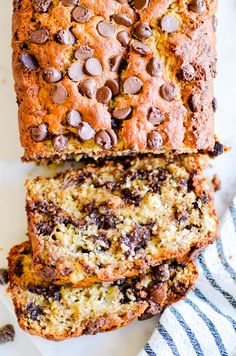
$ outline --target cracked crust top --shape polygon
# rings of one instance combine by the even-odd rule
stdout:
[[[213,117],[214,105],[212,84],[216,71],[215,33],[216,25],[215,15],[216,1],[210,0],[194,1],[152,0],[144,2],[138,2],[107,0],[60,0],[15,0],[13,19],[13,67],[19,112],[19,122],[21,142],[24,149],[24,160],[49,160],[78,159],[82,156],[99,157],[109,155],[121,155],[133,152],[191,152],[199,150],[212,150],[214,146],[214,130]]]

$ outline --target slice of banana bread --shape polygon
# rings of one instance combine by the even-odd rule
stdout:
[[[197,248],[207,245],[217,238],[218,222],[213,205],[213,200],[207,183],[202,174],[202,158],[198,155],[176,156],[173,161],[162,157],[141,157],[123,159],[118,162],[106,160],[97,165],[89,165],[83,169],[71,169],[52,178],[39,177],[26,182],[27,191],[26,206],[28,217],[28,232],[32,243],[35,270],[44,278],[59,283],[70,282],[80,286],[86,286],[95,282],[116,280],[138,274],[142,269],[159,264],[168,259],[175,258],[183,261]]]
[[[216,62],[215,39],[216,22],[215,15],[217,0],[165,0],[161,1],[95,0],[15,0],[13,18],[13,68],[17,98],[19,106],[19,123],[21,142],[25,151],[23,160],[51,160],[78,159],[82,156],[124,155],[133,152],[153,152],[158,153],[176,150],[180,153],[201,150],[212,150],[214,146],[214,119],[215,102],[213,98],[213,79],[216,73]]]
[[[10,282],[9,291],[12,296],[19,324],[21,328],[30,333],[44,337],[48,339],[59,340],[86,334],[93,334],[100,332],[109,331],[126,325],[139,317],[144,319],[160,312],[169,305],[183,298],[193,286],[197,276],[197,270],[193,263],[181,264],[174,262],[167,263],[148,270],[142,275],[125,280],[109,283],[98,283],[88,288],[77,288],[68,285],[62,286],[57,286],[47,283],[35,274],[32,269],[31,243],[27,242],[12,248],[9,255],[9,276]]]

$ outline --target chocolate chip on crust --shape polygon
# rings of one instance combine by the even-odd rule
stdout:
[[[82,45],[78,46],[78,47],[75,52],[75,58],[78,60],[83,60],[83,61],[93,57],[94,51],[91,47],[85,45]]]
[[[67,7],[74,6],[78,4],[79,2],[79,0],[61,0],[62,4]]]
[[[178,31],[179,23],[176,17],[172,15],[168,14],[163,17],[161,21],[161,27],[162,31],[163,31],[169,34],[170,33]]]
[[[176,90],[175,86],[169,83],[167,83],[163,84],[160,88],[160,94],[163,99],[167,101],[171,101],[175,99],[174,98],[176,94]]]
[[[148,119],[150,123],[151,123],[155,126],[158,125],[163,122],[164,118],[164,114],[157,108],[156,107],[152,107],[149,111]]]
[[[88,8],[84,5],[79,5],[73,10],[72,15],[73,19],[77,22],[81,23],[85,23],[88,22],[92,14],[91,13],[90,9]]]
[[[51,68],[47,68],[43,69],[42,74],[44,80],[48,83],[55,83],[61,80],[62,78],[62,73],[55,68],[49,67]]]
[[[134,76],[130,76],[124,81],[123,85],[123,89],[126,94],[134,95],[138,93],[142,88],[143,84],[142,82],[138,77]]]
[[[118,109],[113,110],[112,114],[113,118],[117,119],[118,120],[123,120],[128,118],[132,111],[132,109],[129,105],[129,107]]]
[[[82,121],[82,117],[80,112],[76,110],[72,109],[73,110],[69,110],[66,116],[66,121],[69,126],[74,127],[78,127],[79,125]]]
[[[106,38],[113,36],[115,33],[115,26],[112,24],[108,22],[107,22],[102,21],[98,23],[97,28],[98,31],[100,35]]]
[[[59,84],[56,84],[52,89],[51,95],[52,99],[55,104],[63,104],[67,100],[68,94],[66,89],[63,85]]]
[[[188,99],[188,103],[189,107],[192,112],[196,112],[201,111],[203,106],[202,107],[202,103],[201,98],[199,94],[192,94]]]
[[[30,127],[30,134],[32,139],[36,142],[40,142],[44,141],[47,137],[48,133],[48,128],[46,124],[41,124],[37,126],[34,126]]]
[[[178,72],[178,77],[182,80],[186,81],[190,81],[194,78],[195,72],[195,71],[194,67],[190,64],[187,64],[182,66],[179,73]]]
[[[47,12],[48,9],[52,1],[53,0],[34,0],[33,2],[33,6],[34,10],[38,12],[43,13]]]
[[[36,30],[32,32],[31,32],[29,37],[31,42],[37,44],[43,44],[47,42],[49,38],[50,35],[48,29],[44,28],[43,28]]]
[[[84,76],[83,65],[81,63],[75,62],[68,68],[68,75],[71,80],[77,82],[75,81],[80,81]]]
[[[66,136],[61,134],[62,135],[57,135],[53,137],[52,142],[53,146],[56,151],[60,152],[66,149],[66,148],[68,144],[68,138]]]
[[[112,93],[111,89],[107,86],[104,86],[102,87],[97,90],[96,97],[97,101],[106,105],[108,105],[110,101],[112,98]]]
[[[95,58],[90,58],[86,61],[85,65],[85,69],[87,73],[88,74],[92,76],[100,76],[102,73],[102,66],[99,60]]]
[[[109,129],[107,130],[101,130],[95,134],[95,143],[104,149],[110,149],[115,146],[116,146],[117,142],[117,137],[114,131]]]
[[[74,36],[70,30],[60,30],[55,36],[56,43],[57,42],[61,44],[74,45],[75,41],[75,37]]]
[[[131,27],[133,25],[133,21],[132,20],[128,15],[124,14],[117,14],[113,16],[113,19],[117,24],[122,25],[127,27]]]
[[[78,128],[78,136],[82,141],[86,141],[89,140],[94,137],[95,133],[95,131],[88,122],[81,122]]]
[[[31,54],[27,53],[24,53],[20,55],[20,61],[22,64],[24,69],[27,70],[31,71],[38,68],[39,66],[38,62],[35,56]]]
[[[3,344],[14,340],[15,335],[15,331],[13,325],[8,324],[0,328],[0,344]]]
[[[137,24],[134,29],[134,36],[140,40],[150,38],[148,37],[152,36],[152,30],[150,26],[146,23],[143,23],[141,22]]]
[[[141,10],[148,6],[149,2],[149,0],[134,0],[133,5],[133,7],[137,10]]]
[[[117,39],[121,44],[123,47],[127,48],[130,41],[130,36],[129,32],[128,32],[124,30],[125,31],[120,31],[117,35]]]
[[[8,283],[8,270],[4,268],[0,268],[0,285],[3,285]]]
[[[190,11],[196,12],[197,14],[201,14],[205,12],[206,11],[206,7],[205,0],[192,0],[189,7]]]
[[[161,134],[156,131],[151,131],[147,136],[147,147],[150,149],[156,150],[161,148],[163,144],[163,140]]]
[[[105,85],[111,89],[113,97],[114,96],[115,96],[119,94],[119,82],[117,80],[113,79],[108,79],[105,83]]]
[[[83,81],[80,87],[80,90],[82,94],[91,99],[91,98],[95,96],[97,88],[97,83],[95,79],[88,79],[84,81]]]
[[[152,58],[148,63],[146,69],[148,73],[149,74],[154,77],[156,77],[160,76],[162,71],[162,67],[160,61],[156,58]]]
[[[132,43],[131,48],[132,46],[133,51],[141,55],[142,56],[144,56],[150,52],[150,47],[147,45],[137,40],[134,40]]]

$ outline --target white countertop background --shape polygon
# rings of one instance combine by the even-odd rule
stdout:
[[[12,0],[0,0],[0,249],[0,267],[7,266],[6,257],[11,246],[25,240],[26,236],[25,192],[24,185],[24,179],[49,172],[43,168],[21,163],[20,159],[22,152],[19,142],[17,120],[17,109],[11,69],[11,22]],[[236,60],[236,0],[220,0],[218,15],[218,76],[216,82],[215,92],[218,102],[218,108],[216,116],[216,132],[222,143],[232,147],[231,152],[215,160],[209,174],[217,173],[221,179],[222,185],[220,192],[216,193],[216,202],[217,210],[220,216],[236,192]],[[92,336],[87,336],[62,342],[50,342],[36,337],[30,336],[20,330],[17,324],[10,299],[7,295],[4,288],[0,288],[0,325],[7,323],[14,324],[16,331],[16,337],[14,342],[0,346],[0,355],[9,356],[63,356],[67,354],[71,356],[134,356],[143,346],[151,334],[157,319],[134,323],[120,330],[109,333]]]

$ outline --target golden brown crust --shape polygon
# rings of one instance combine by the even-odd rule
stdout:
[[[10,284],[8,290],[11,294],[20,327],[27,332],[51,340],[61,340],[86,334],[109,331],[125,326],[139,317],[144,318],[150,317],[156,313],[160,313],[164,308],[184,297],[193,286],[198,274],[192,261],[185,265],[171,264],[168,270],[165,264],[164,269],[146,271],[144,275],[132,280],[122,281],[105,286],[98,284],[89,288],[81,289],[68,286],[54,287],[36,276],[31,269],[32,258],[29,241],[12,248],[9,254],[9,276]],[[94,302],[88,315],[79,319],[79,315],[85,308],[89,308],[91,304],[86,304],[86,295],[90,295],[90,302],[95,291],[100,289],[100,299],[103,292],[107,297],[113,288],[117,289],[119,293],[126,293],[127,285],[134,288],[134,292],[130,291],[129,298],[119,295],[113,295],[111,302],[104,298],[104,311],[99,313],[99,307],[97,312]],[[83,308],[79,306],[81,296]],[[76,294],[77,302],[71,297]],[[139,292],[139,298],[135,297]],[[69,319],[66,317],[69,312]]]
[[[148,151],[156,153],[173,151],[182,152],[191,152],[199,150],[212,150],[214,146],[214,130],[212,102],[213,98],[212,78],[215,74],[215,25],[214,16],[216,9],[216,2],[212,0],[205,0],[204,11],[200,14],[191,9],[190,2],[180,0],[174,3],[172,0],[150,1],[148,7],[136,12],[129,4],[121,5],[118,1],[108,0],[84,0],[82,4],[89,8],[92,14],[88,22],[82,24],[73,20],[74,6],[66,7],[58,0],[44,2],[52,5],[42,13],[36,11],[31,0],[15,1],[13,20],[13,69],[17,98],[19,106],[19,123],[21,143],[25,151],[23,160],[47,160],[78,159],[82,156],[100,157],[107,155],[117,155]],[[114,97],[108,106],[99,102],[95,96],[91,99],[80,94],[78,88],[85,79],[96,79],[98,88],[103,87],[108,79],[120,80],[120,88],[129,76],[137,76],[142,83],[141,92],[136,95],[127,94],[121,89],[118,95]],[[81,81],[72,81],[67,73],[71,64],[75,62],[74,54],[79,44],[90,46],[94,51],[94,57],[100,60],[103,68],[102,74],[95,77],[84,74]],[[83,122],[88,122],[96,133],[100,132],[100,139],[82,141],[78,137],[78,129],[65,124],[67,112],[73,108],[81,113]],[[151,48],[144,57],[133,50],[136,28],[141,22],[151,26],[152,36],[142,41]],[[42,73],[45,68],[53,68],[62,73],[63,77],[58,83],[48,83],[43,78]],[[63,104],[57,104],[52,101],[52,91],[61,83],[69,94]],[[59,31],[70,29],[75,37],[74,45],[57,43],[55,37]],[[132,117],[125,120],[111,120],[111,111],[132,106]],[[115,34],[105,38],[98,33],[97,26],[101,21],[109,22],[115,26]],[[111,70],[110,63],[114,56],[124,54],[127,64],[119,72]],[[177,93],[172,101],[164,100],[161,92],[163,84],[174,85]],[[173,16],[178,25],[178,30],[167,34],[165,26],[162,22],[167,14]],[[127,14],[133,23],[130,28],[116,23],[112,19],[115,14]],[[39,29],[46,31],[46,41],[41,44],[32,43],[32,32]],[[122,31],[132,33],[128,48],[124,48],[116,38],[117,34]],[[154,57],[160,65],[158,76],[151,76],[147,65]],[[155,126],[149,118],[151,108],[157,108],[161,113],[161,118]],[[39,143],[32,139],[31,130],[40,125],[47,125],[33,133]],[[27,63],[27,56],[22,61],[22,55],[30,55],[36,58],[35,62]],[[80,66],[85,63],[78,60]],[[116,134],[119,141],[116,145]],[[105,134],[100,130],[107,130]]]
[[[78,286],[87,286],[100,281],[112,281],[136,275],[148,267],[157,265],[166,260],[175,259],[182,261],[188,260],[195,250],[203,248],[214,241],[218,235],[218,223],[209,186],[202,174],[202,157],[198,155],[177,156],[172,162],[163,158],[144,157],[124,160],[119,163],[106,161],[99,165],[90,165],[80,170],[74,168],[53,178],[38,178],[26,181],[27,193],[26,206],[28,217],[28,232],[33,248],[34,268],[41,277],[59,284],[70,282]]]

